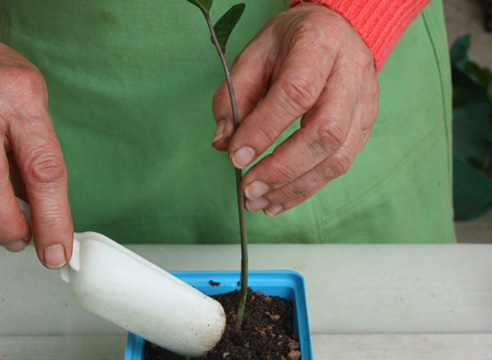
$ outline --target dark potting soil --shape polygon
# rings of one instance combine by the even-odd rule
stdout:
[[[239,291],[211,296],[223,305],[226,315],[226,327],[224,336],[214,349],[202,357],[194,358],[180,356],[158,347],[154,344],[146,342],[145,349],[145,360],[235,360],[251,359],[256,360],[298,360],[301,355],[296,335],[292,334],[293,328],[293,308],[292,301],[275,296],[267,296],[259,292],[253,292],[249,289],[243,324],[240,331],[235,331],[235,322]]]

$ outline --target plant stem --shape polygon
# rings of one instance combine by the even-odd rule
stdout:
[[[239,303],[236,320],[236,330],[240,330],[243,320],[247,296],[248,278],[248,259],[247,236],[245,220],[244,199],[243,193],[241,188],[242,176],[242,170],[235,168],[236,182],[236,188],[238,208],[241,245],[241,287],[239,299]],[[232,110],[235,130],[237,130],[239,126],[239,118],[234,90],[229,69],[225,55],[220,46],[211,21],[209,14],[204,8],[200,6],[200,9],[205,17],[212,37],[213,42],[219,55],[225,74]]]

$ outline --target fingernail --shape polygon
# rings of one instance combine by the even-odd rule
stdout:
[[[3,245],[5,249],[11,252],[17,252],[21,251],[26,248],[27,244],[28,246],[28,241],[22,240],[18,240],[13,242],[7,243]]]
[[[51,269],[58,269],[63,267],[67,263],[66,258],[64,246],[61,244],[55,244],[57,245],[52,245],[44,249],[44,262],[45,266]]]
[[[221,139],[225,134],[225,130],[226,122],[225,120],[222,120],[218,122],[217,125],[212,142],[212,144]]]
[[[233,164],[236,168],[241,169],[248,165],[253,159],[255,155],[255,150],[248,146],[245,146],[236,151],[232,156],[231,160]]]
[[[269,191],[269,186],[265,183],[262,181],[255,181],[245,187],[245,195],[247,199],[251,200],[255,200],[259,198],[265,194]]]
[[[269,201],[264,198],[258,198],[260,199],[252,200],[246,200],[245,207],[246,205],[246,209],[252,212],[266,208],[269,204]]]
[[[283,210],[283,206],[279,204],[276,204],[268,208],[264,211],[266,215],[272,217],[276,215],[281,211]]]

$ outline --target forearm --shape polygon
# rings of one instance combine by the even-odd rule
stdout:
[[[303,2],[314,2],[322,4],[329,7],[347,19],[354,28],[358,31],[362,38],[374,55],[376,70],[379,71],[394,47],[408,26],[413,20],[424,8],[428,4],[430,0],[292,0],[288,7],[292,7]]]

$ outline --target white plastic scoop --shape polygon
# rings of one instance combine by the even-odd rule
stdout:
[[[74,233],[73,254],[68,265],[61,269],[61,276],[64,281],[71,284],[72,293],[77,302],[85,309],[146,339],[162,347],[181,355],[195,357],[203,355],[214,347],[221,338],[225,328],[225,314],[221,304],[155,265],[103,235],[94,232]],[[30,223],[30,206],[18,198],[19,205]]]

